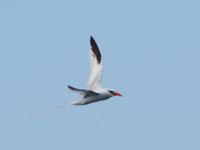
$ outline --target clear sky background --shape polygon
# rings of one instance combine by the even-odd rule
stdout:
[[[139,1],[129,0],[118,1],[110,0],[101,0],[97,1],[87,0],[54,0],[36,0],[32,1],[18,0],[1,0],[0,5],[0,134],[0,150],[7,150],[100,150],[104,149],[123,150],[200,150],[200,144],[200,41],[200,2],[196,0],[143,0]],[[70,106],[44,114],[42,112],[50,108],[69,103],[79,97],[67,89],[68,84],[85,89],[90,69],[88,55],[89,47],[89,38],[92,34],[95,38],[101,50],[104,61],[104,67],[103,85],[121,92],[124,97],[115,97],[107,101],[96,103],[81,107]]]

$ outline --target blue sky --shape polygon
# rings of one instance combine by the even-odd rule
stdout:
[[[200,61],[200,40],[199,1],[191,0],[171,0],[165,1],[151,0],[133,1],[129,0],[117,1],[94,1],[90,0],[80,1],[75,0],[71,1],[57,0],[13,1],[0,1],[0,67],[1,71],[0,78],[0,128],[0,149],[7,150],[19,149],[24,150],[44,150],[67,149],[82,150],[91,149],[100,150],[104,149],[127,150],[178,150],[200,150],[200,130],[199,111],[200,101],[200,73],[199,69]],[[68,91],[67,87],[68,83],[76,87],[85,88],[90,69],[88,55],[89,47],[89,38],[92,34],[95,38],[101,50],[104,61],[104,67],[103,86],[119,90],[124,96],[120,98],[116,97],[109,100],[81,107],[71,106],[44,114],[42,112],[50,108],[65,104],[77,99],[77,95]]]

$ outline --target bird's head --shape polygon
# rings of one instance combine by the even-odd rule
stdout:
[[[111,92],[112,96],[121,96],[123,95],[118,92],[112,90],[108,90],[110,94]]]

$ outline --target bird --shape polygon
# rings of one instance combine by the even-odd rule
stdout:
[[[115,96],[123,96],[120,93],[111,89],[105,88],[102,87],[101,83],[103,68],[103,62],[101,53],[99,48],[95,40],[91,35],[90,38],[90,47],[91,45],[90,54],[89,52],[90,57],[91,69],[88,81],[88,89],[82,89],[76,88],[70,85],[68,85],[68,88],[72,91],[77,93],[81,95],[81,97],[79,100],[71,102],[70,104],[73,105],[85,105],[100,101],[107,100],[112,97]]]

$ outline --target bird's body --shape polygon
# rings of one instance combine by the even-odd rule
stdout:
[[[90,51],[91,67],[91,71],[88,83],[88,90],[75,88],[71,86],[68,86],[68,87],[71,91],[79,93],[81,95],[81,99],[77,101],[72,102],[71,104],[74,105],[84,105],[99,101],[106,100],[113,96],[122,96],[121,94],[112,90],[104,88],[102,88],[101,84],[101,80],[102,76],[103,66],[102,57],[99,49],[93,37],[90,37],[91,53]]]
[[[68,86],[69,89],[73,91],[77,92],[83,97],[80,100],[72,102],[71,104],[76,105],[82,105],[89,104],[91,103],[100,101],[105,100],[113,96],[109,91],[105,89],[100,92],[97,92],[99,93],[89,90],[85,90],[79,89],[73,88],[75,87]]]

